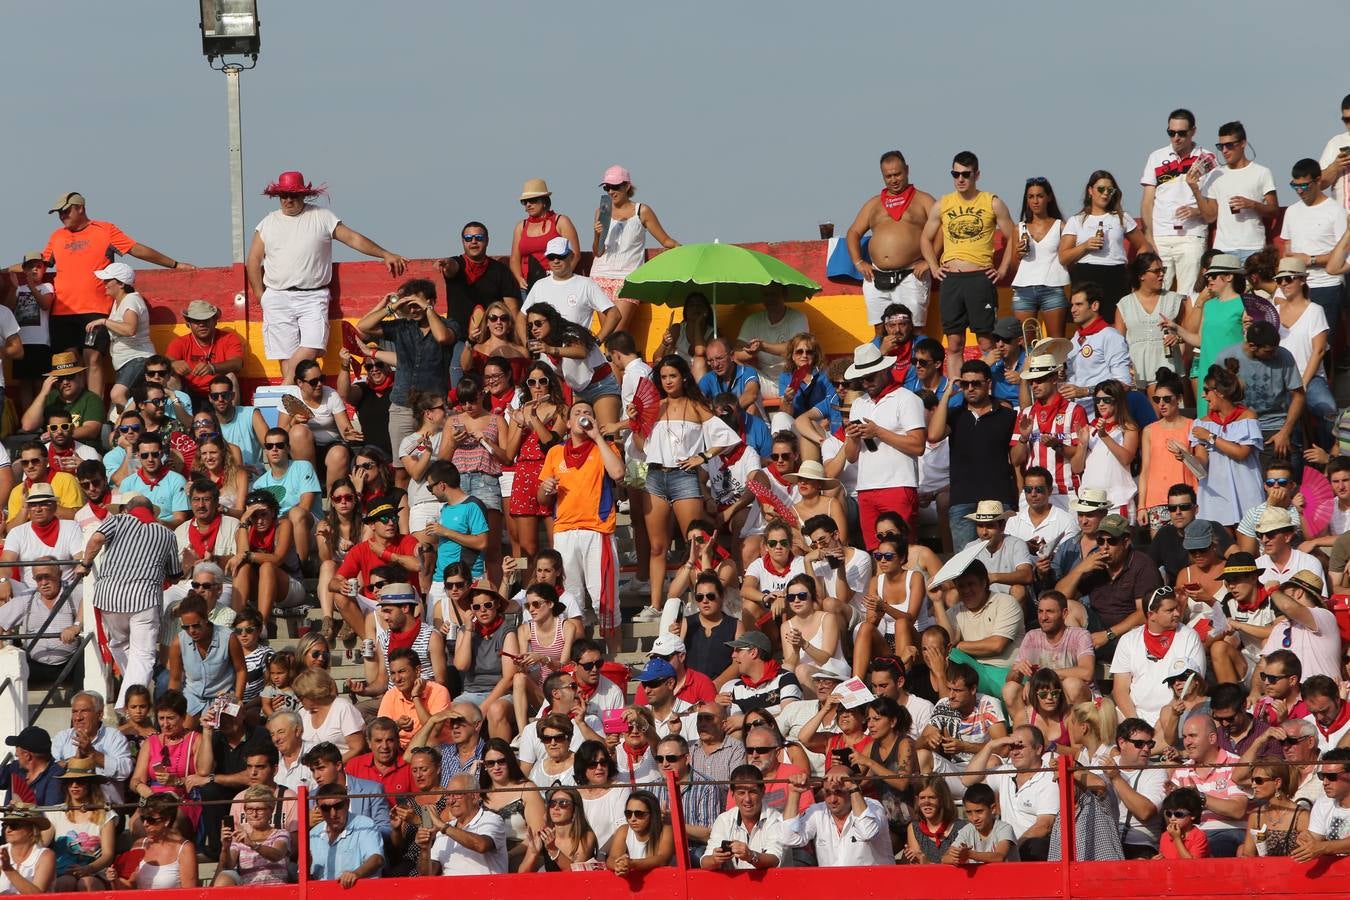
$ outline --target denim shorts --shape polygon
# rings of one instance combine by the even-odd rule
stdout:
[[[573,393],[576,399],[592,404],[602,397],[609,396],[620,397],[621,393],[619,384],[612,372],[598,382],[592,384],[583,390]]]
[[[503,507],[499,476],[492,475],[476,472],[462,472],[461,477],[461,488],[466,494],[479,500],[490,510],[501,511]]]
[[[649,496],[671,502],[701,498],[702,494],[697,471],[687,471],[677,468],[658,468],[648,465],[645,489]]]
[[[1054,310],[1066,308],[1068,304],[1063,287],[1055,286],[1036,285],[1013,287],[1012,310],[1023,312],[1036,312]]]

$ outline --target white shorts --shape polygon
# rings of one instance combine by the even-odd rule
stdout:
[[[931,279],[926,273],[921,279],[912,273],[903,278],[894,289],[884,292],[877,290],[873,282],[865,280],[862,285],[863,295],[865,301],[869,324],[876,325],[881,323],[885,308],[893,303],[902,303],[912,312],[914,326],[921,328],[926,324],[926,316],[930,295]]]
[[[271,360],[287,360],[300,348],[322,350],[326,349],[329,329],[328,313],[330,298],[329,288],[312,291],[279,291],[267,288],[260,301],[263,315],[263,333],[265,357]]]
[[[434,503],[420,502],[413,505],[409,511],[409,533],[416,534],[422,531],[429,524],[439,521],[439,514],[444,504],[438,502]]]

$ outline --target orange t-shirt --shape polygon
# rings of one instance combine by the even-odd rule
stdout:
[[[112,304],[102,283],[93,273],[113,261],[117,253],[126,254],[137,242],[111,223],[91,220],[86,227],[74,233],[62,227],[52,233],[42,255],[55,269],[55,296],[51,313],[55,315],[90,314],[109,314]]]
[[[391,685],[382,698],[378,710],[378,716],[386,716],[396,722],[405,716],[412,721],[408,729],[401,728],[399,732],[400,748],[405,751],[411,739],[424,723],[419,717],[415,705],[398,690]],[[434,714],[450,707],[451,700],[448,689],[436,682],[424,682],[421,699],[428,712]]]
[[[540,482],[553,476],[558,479],[555,509],[554,531],[588,530],[606,534],[613,534],[616,522],[616,485],[605,470],[603,459],[598,448],[593,448],[579,468],[567,466],[565,455],[565,444],[550,447],[539,476]]]

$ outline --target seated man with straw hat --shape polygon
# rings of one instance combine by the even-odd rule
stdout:
[[[1007,521],[1015,514],[998,500],[982,500],[977,503],[975,511],[964,517],[975,523],[976,540],[966,546],[981,545],[973,558],[983,563],[988,573],[991,590],[1009,594],[1021,603],[1026,597],[1033,580],[1035,560],[1025,540],[1007,533]],[[934,584],[932,591],[943,589],[942,585]],[[948,584],[945,589],[951,593],[955,589]],[[952,598],[950,594],[946,599],[950,606]]]

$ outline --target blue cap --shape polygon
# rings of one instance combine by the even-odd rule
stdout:
[[[1213,527],[1209,521],[1198,519],[1191,522],[1185,529],[1182,542],[1184,550],[1197,550],[1208,549],[1213,544],[1215,537]]]
[[[675,678],[677,674],[674,668],[668,661],[658,658],[652,658],[647,664],[645,668],[638,677],[638,681],[644,683],[655,682],[670,678]]]

